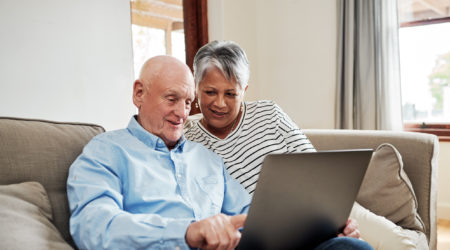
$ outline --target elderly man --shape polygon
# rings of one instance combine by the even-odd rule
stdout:
[[[241,185],[227,174],[224,168],[222,159],[199,144],[184,140],[182,135],[183,125],[189,113],[191,103],[194,98],[194,83],[192,75],[188,67],[173,57],[159,56],[148,60],[142,68],[140,78],[134,82],[133,101],[138,109],[138,115],[131,118],[128,128],[104,133],[96,137],[84,148],[83,152],[71,166],[67,183],[67,188],[71,213],[70,230],[77,246],[82,249],[126,249],[159,248],[217,247],[234,248],[241,237],[237,228],[242,227],[246,215],[238,215],[246,212],[251,198]]]
[[[67,183],[67,189],[71,213],[70,230],[76,245],[82,249],[148,249],[152,248],[177,249],[197,248],[214,249],[231,249],[237,246],[241,235],[238,229],[244,225],[251,197],[239,183],[227,174],[222,159],[201,145],[184,139],[182,132],[184,123],[189,113],[191,103],[194,98],[194,80],[188,67],[173,57],[159,56],[150,59],[143,66],[139,79],[135,81],[133,89],[133,101],[138,109],[138,115],[132,117],[126,129],[107,132],[97,136],[87,144],[82,153],[71,166]],[[360,246],[355,240],[338,238],[325,242],[323,249],[329,247],[347,249]],[[346,235],[351,234],[355,229],[348,226]]]

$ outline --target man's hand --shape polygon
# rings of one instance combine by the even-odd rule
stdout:
[[[185,238],[188,245],[193,248],[212,249],[234,249],[238,244],[242,234],[237,230],[244,225],[247,215],[243,214],[234,216],[228,216],[224,214],[219,214],[196,222],[194,222],[188,226],[186,233]]]
[[[348,219],[345,227],[342,233],[338,234],[338,237],[346,236],[349,237],[358,238],[360,237],[360,233],[358,229],[358,225],[356,220],[352,219]]]

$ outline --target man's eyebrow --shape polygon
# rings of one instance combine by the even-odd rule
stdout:
[[[178,92],[174,90],[170,90],[170,89],[164,92],[166,93],[163,94],[167,95],[178,96]]]

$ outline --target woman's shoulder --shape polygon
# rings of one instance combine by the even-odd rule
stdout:
[[[198,113],[193,115],[188,116],[184,125],[184,132],[186,132],[192,128],[193,126],[194,128],[195,123],[199,122],[203,117],[202,113]]]
[[[245,102],[247,108],[274,108],[279,106],[272,100],[258,100],[256,101],[249,101]]]
[[[197,113],[199,114],[189,115],[184,125],[183,132],[186,139],[190,140],[194,140],[195,137],[201,132],[196,125],[202,119],[203,115],[201,113]]]
[[[256,113],[264,111],[270,111],[278,113],[282,112],[281,108],[272,100],[258,100],[256,101],[252,101],[246,102],[247,111],[251,113],[256,112]]]

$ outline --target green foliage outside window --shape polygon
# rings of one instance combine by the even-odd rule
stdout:
[[[443,102],[444,88],[448,86],[450,87],[450,52],[447,53],[441,55],[436,59],[436,63],[431,74],[429,76],[429,84],[432,95],[436,100],[434,104],[433,111],[437,113],[443,113]]]

